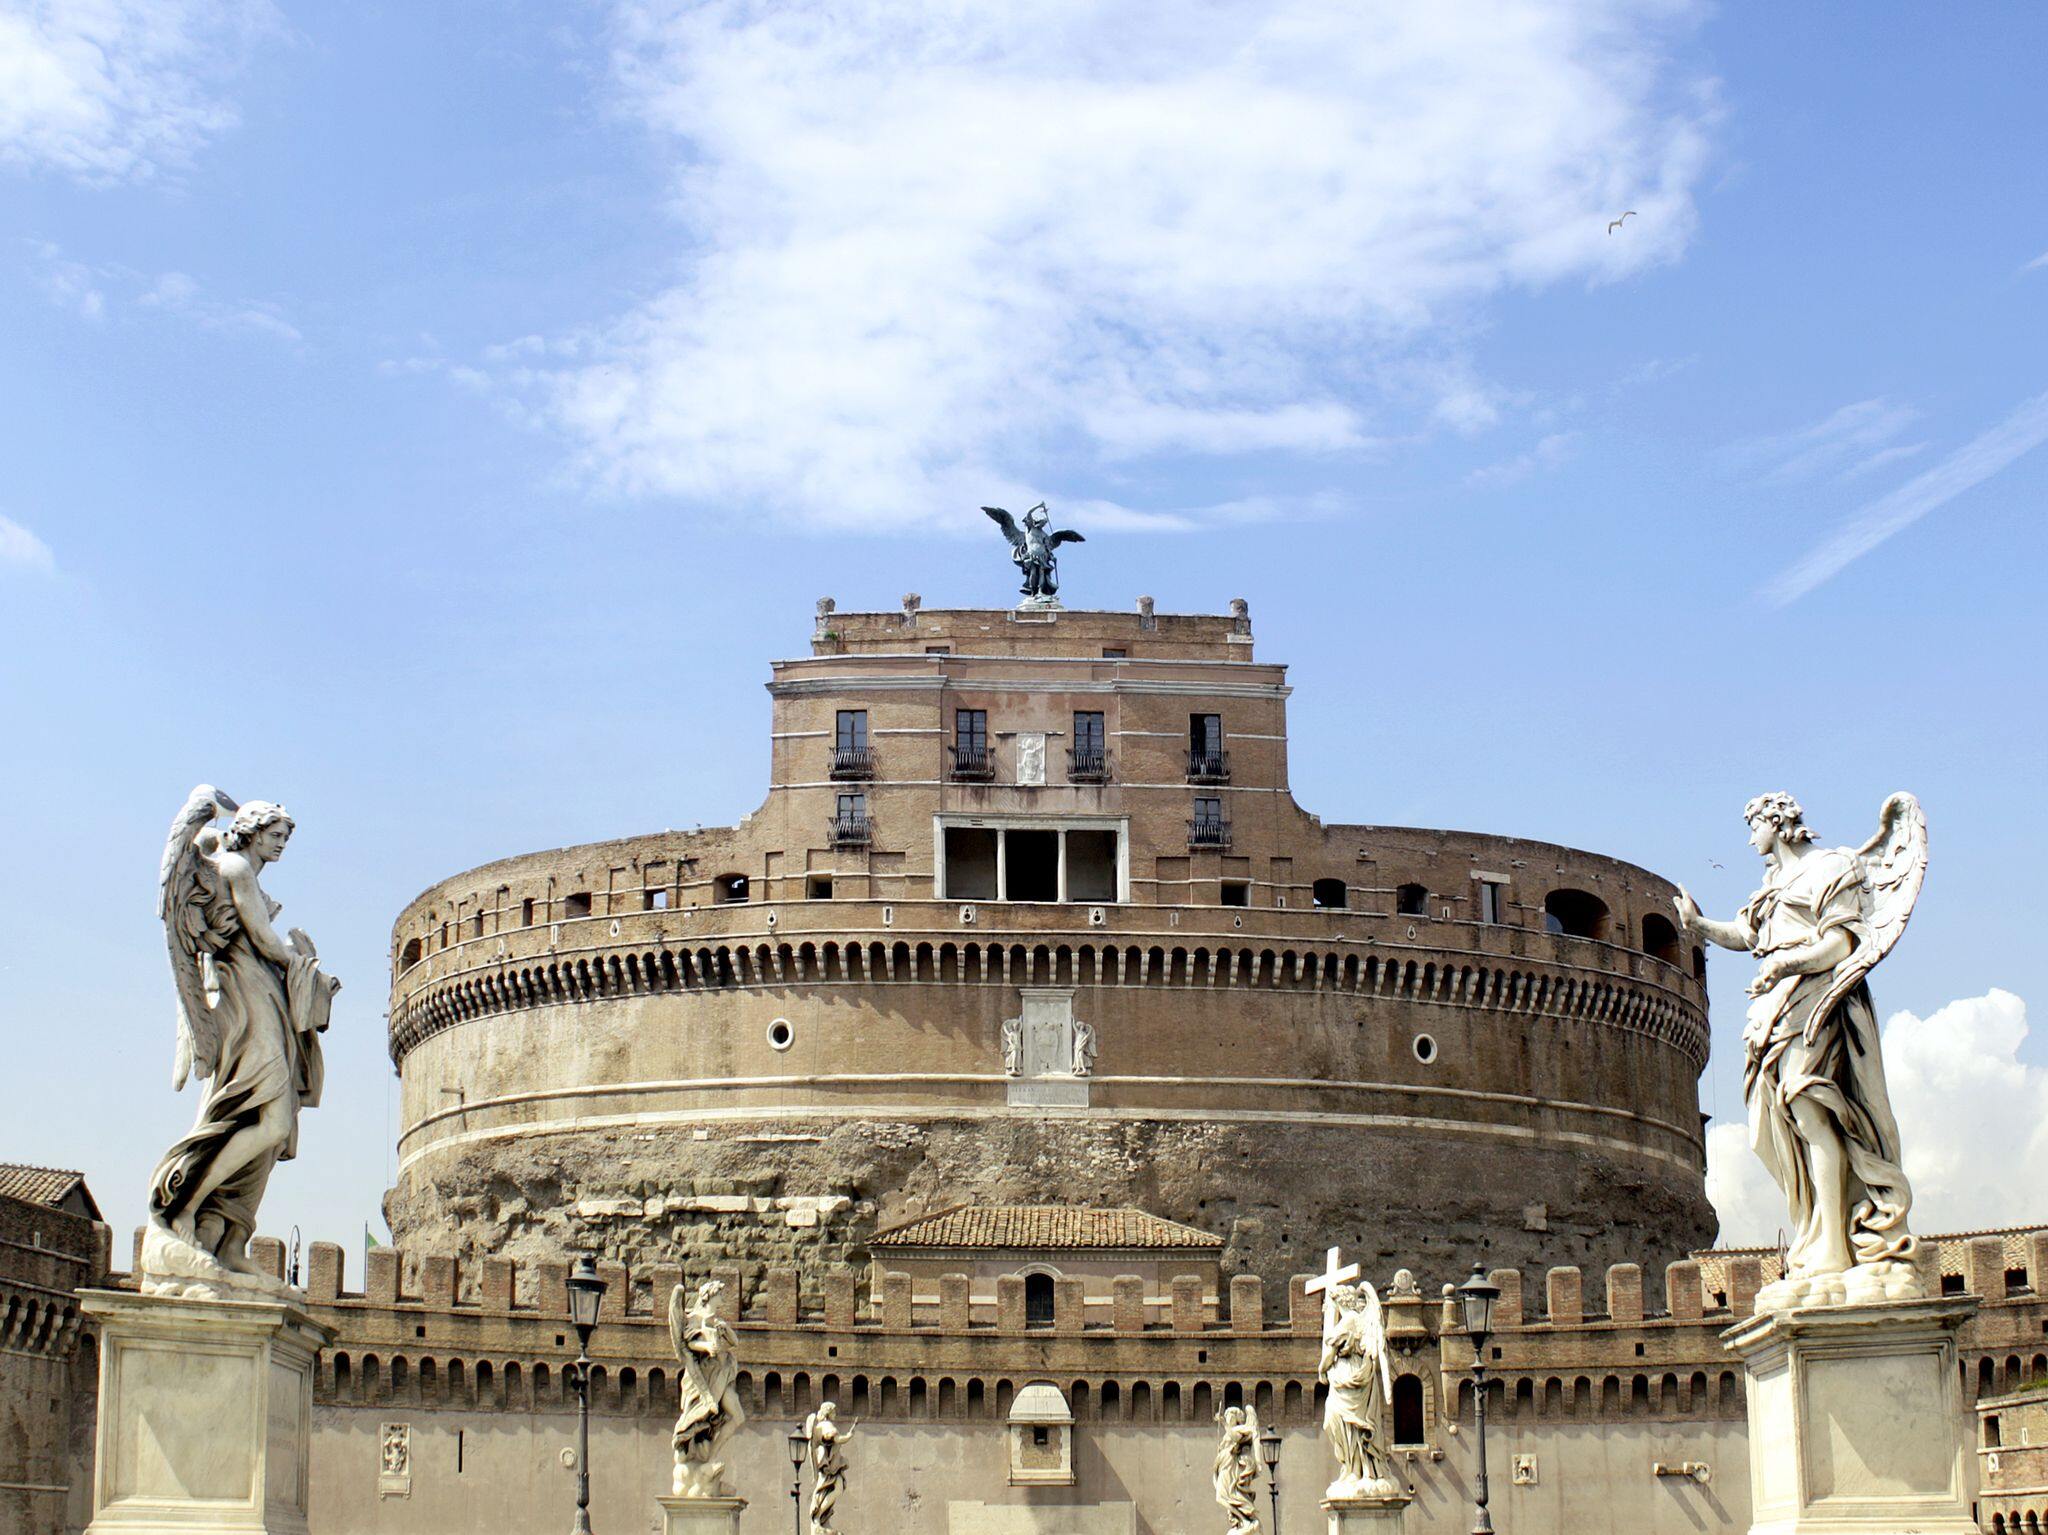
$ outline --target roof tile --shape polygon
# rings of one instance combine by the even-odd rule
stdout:
[[[927,1247],[959,1247],[1009,1249],[1218,1250],[1225,1245],[1220,1237],[1131,1208],[1104,1209],[1035,1205],[962,1205],[906,1220],[878,1232],[871,1245],[882,1248]]]

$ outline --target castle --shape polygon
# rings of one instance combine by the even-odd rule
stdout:
[[[1667,881],[1609,857],[1509,837],[1321,822],[1288,792],[1285,668],[1256,660],[1246,606],[1223,615],[926,609],[913,597],[894,613],[819,611],[808,656],[775,664],[768,799],[736,827],[648,835],[502,860],[437,883],[406,906],[393,929],[390,1051],[403,1081],[398,1176],[386,1208],[397,1241],[351,1277],[337,1245],[313,1243],[303,1277],[311,1312],[336,1335],[319,1360],[312,1424],[312,1528],[321,1535],[542,1528],[569,1508],[568,1258],[594,1251],[608,1284],[594,1341],[593,1514],[599,1530],[644,1529],[668,1476],[676,1371],[663,1313],[677,1281],[718,1276],[739,1335],[747,1423],[729,1447],[750,1535],[790,1519],[785,1432],[823,1399],[858,1421],[843,1527],[965,1535],[1169,1535],[1222,1528],[1208,1480],[1219,1411],[1243,1403],[1281,1431],[1282,1527],[1306,1529],[1330,1472],[1318,1429],[1318,1306],[1305,1284],[1337,1243],[1383,1291],[1396,1364],[1389,1427],[1416,1532],[1462,1532],[1472,1517],[1472,1348],[1444,1284],[1483,1261],[1503,1290],[1488,1353],[1494,1517],[1516,1535],[1749,1529],[1742,1369],[1718,1340],[1776,1271],[1775,1253],[1712,1251],[1697,1084],[1708,1050],[1704,957],[1678,940]],[[68,1296],[121,1278],[84,1191],[33,1178],[0,1190],[0,1531],[80,1529],[89,1515],[95,1338]],[[1956,1413],[1972,1415],[1986,1529],[2033,1531],[2048,1507],[2022,1446],[2048,1372],[2048,1230],[1926,1240],[1931,1287],[1983,1301],[1962,1332]],[[287,1254],[270,1239],[255,1251],[280,1276]]]

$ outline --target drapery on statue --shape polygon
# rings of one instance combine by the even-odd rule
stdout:
[[[1325,1495],[1332,1500],[1393,1494],[1398,1491],[1381,1444],[1381,1431],[1392,1383],[1382,1305],[1371,1283],[1333,1285],[1325,1293],[1319,1379],[1328,1385],[1323,1427],[1338,1464],[1338,1474]]]
[[[1245,1405],[1225,1408],[1219,1417],[1222,1431],[1213,1467],[1212,1478],[1216,1500],[1229,1516],[1229,1535],[1258,1535],[1260,1527],[1256,1504],[1259,1464],[1257,1444],[1260,1426],[1254,1409]]]
[[[1753,799],[1744,809],[1752,846],[1768,863],[1763,885],[1729,922],[1709,920],[1684,890],[1674,899],[1681,927],[1723,947],[1753,953],[1760,961],[1744,1031],[1744,1087],[1752,1144],[1787,1197],[1795,1233],[1786,1253],[1784,1278],[1762,1289],[1760,1309],[1910,1297],[1924,1292],[1911,1267],[1917,1243],[1906,1227],[1911,1198],[1884,1076],[1878,1024],[1866,977],[1903,933],[1923,882],[1929,853],[1925,818],[1912,794],[1894,793],[1882,805],[1880,830],[1859,849],[1819,849],[1791,795],[1771,792]]]
[[[1012,558],[1023,574],[1022,592],[1027,601],[1051,604],[1058,589],[1055,549],[1063,543],[1085,541],[1082,535],[1071,530],[1047,531],[1049,518],[1045,504],[1041,502],[1025,514],[1021,528],[1013,516],[1003,508],[983,507],[983,511],[999,525],[1012,546]]]
[[[288,1293],[283,1285],[260,1271],[247,1253],[261,1199],[275,1163],[296,1155],[299,1110],[319,1103],[323,1072],[320,1042],[339,981],[321,972],[312,942],[297,928],[281,938],[272,924],[281,908],[262,892],[258,876],[282,855],[295,824],[281,806],[260,800],[240,806],[209,784],[196,787],[172,824],[160,871],[158,901],[178,996],[178,1033],[172,1087],[182,1089],[190,1074],[207,1083],[192,1131],[168,1150],[152,1176],[141,1266],[144,1292],[201,1297]],[[224,832],[213,824],[222,814],[233,817]]]
[[[669,1300],[668,1317],[672,1345],[682,1367],[679,1382],[679,1414],[671,1437],[675,1458],[671,1492],[678,1497],[715,1498],[729,1496],[724,1484],[725,1463],[714,1459],[723,1443],[746,1419],[735,1382],[738,1374],[736,1329],[714,1309],[725,1286],[711,1279],[697,1286],[693,1296],[681,1283],[674,1287]]]
[[[852,1438],[857,1425],[841,1430],[834,1419],[835,1405],[827,1400],[808,1416],[803,1426],[803,1434],[809,1445],[809,1457],[814,1474],[809,1503],[808,1524],[810,1535],[836,1535],[832,1523],[836,1502],[848,1467],[841,1448]]]

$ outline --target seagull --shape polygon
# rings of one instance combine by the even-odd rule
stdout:
[[[1621,228],[1627,217],[1636,216],[1636,210],[1628,210],[1622,215],[1608,224],[1607,231],[1610,236],[1617,230]]]
[[[1723,869],[1726,867],[1721,863],[1709,857],[1708,861],[1713,868],[1718,869]]]

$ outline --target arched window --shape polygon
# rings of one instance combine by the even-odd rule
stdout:
[[[721,904],[737,904],[747,902],[750,898],[750,883],[746,874],[730,873],[718,876],[714,881],[714,902]]]
[[[1408,883],[1397,887],[1397,914],[1418,916],[1427,915],[1428,890],[1425,886],[1415,883]]]
[[[1425,1440],[1423,1387],[1420,1378],[1414,1375],[1403,1375],[1395,1380],[1392,1397],[1393,1419],[1393,1443],[1398,1446],[1423,1444]]]
[[[405,943],[401,952],[400,963],[401,970],[411,967],[419,962],[422,952],[421,942],[417,937]]]
[[[1678,965],[1681,959],[1681,948],[1675,924],[1661,914],[1651,913],[1644,917],[1642,923],[1642,947],[1644,952],[1669,964]]]
[[[1026,1275],[1024,1285],[1025,1315],[1026,1326],[1034,1328],[1051,1328],[1055,1319],[1054,1280],[1051,1274],[1039,1272]]]
[[[1313,904],[1318,909],[1342,910],[1347,907],[1347,887],[1342,879],[1324,878],[1314,881],[1312,888]]]
[[[1607,905],[1596,896],[1584,891],[1569,889],[1553,890],[1545,897],[1545,930],[1551,933],[1605,941],[1609,934],[1609,915]]]

